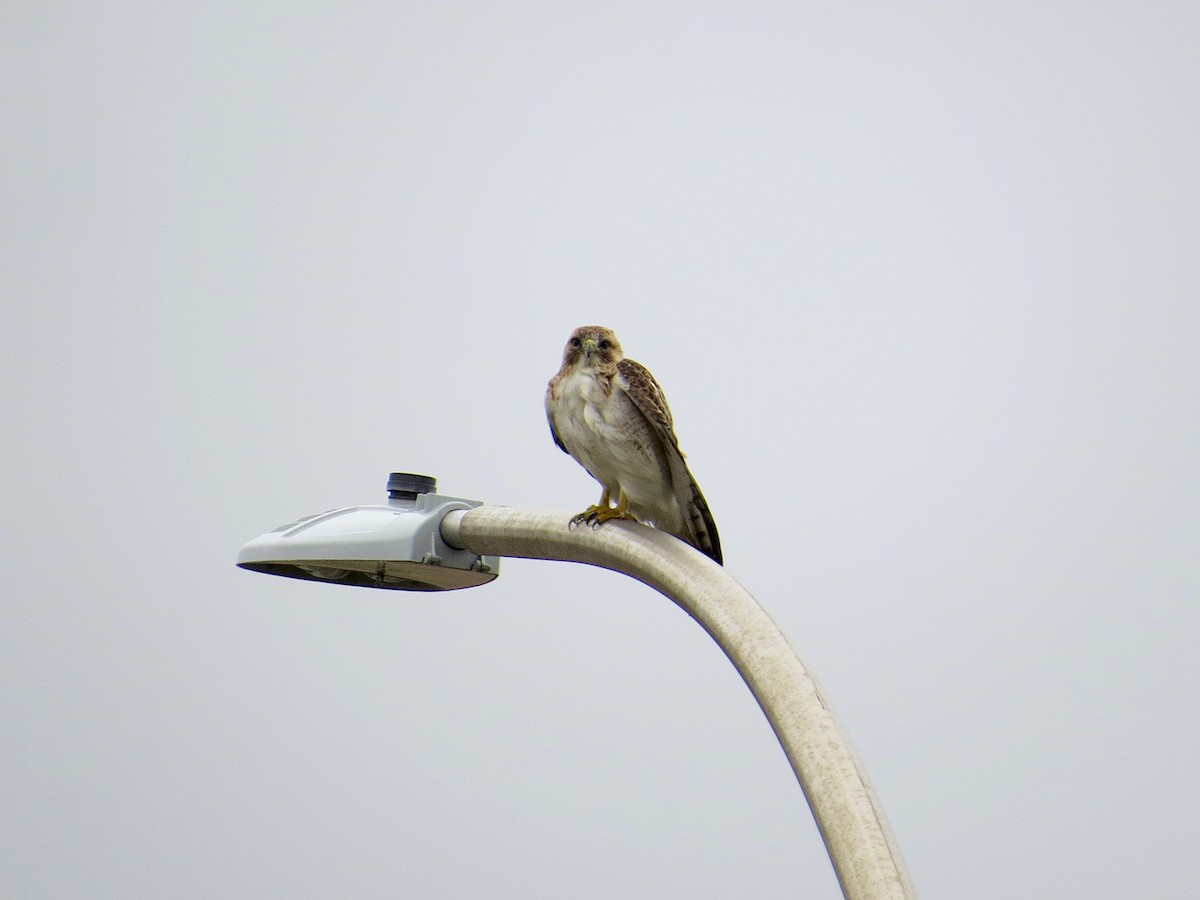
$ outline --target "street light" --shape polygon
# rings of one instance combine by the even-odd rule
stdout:
[[[622,572],[655,588],[688,612],[720,646],[750,688],[781,743],[807,799],[847,900],[911,900],[916,896],[898,848],[863,767],[817,683],[763,607],[719,565],[673,536],[630,521],[616,519],[598,528],[571,528],[569,513],[483,506],[476,501],[435,495],[433,478],[395,473],[389,482],[390,498],[386,507],[350,507],[301,519],[244,545],[237,565],[254,571],[354,585],[407,590],[446,590],[486,583],[498,574],[498,557],[507,556],[579,562]]]
[[[495,556],[484,557],[445,543],[439,526],[447,512],[481,506],[480,501],[437,495],[434,477],[395,472],[389,477],[387,505],[345,507],[305,517],[281,526],[244,545],[236,563],[242,568],[281,576],[357,586],[413,591],[453,590],[485,584],[497,577],[499,562]]]

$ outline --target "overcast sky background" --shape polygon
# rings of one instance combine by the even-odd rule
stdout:
[[[798,786],[753,698],[716,647],[685,614],[641,584],[597,569],[515,560],[487,588],[433,596],[357,590],[249,574],[233,566],[243,542],[306,513],[381,500],[390,470],[434,474],[443,493],[507,505],[582,510],[599,489],[549,438],[541,396],[575,325],[606,324],[665,387],[690,464],[716,515],[729,570],[762,601],[818,676],[862,755],[923,898],[1170,897],[1194,895],[1200,795],[1200,486],[1200,8],[1194,2],[902,4],[732,3],[6,3],[0,11],[0,348],[4,571],[0,579],[0,893],[13,897],[835,897],[838,888]]]

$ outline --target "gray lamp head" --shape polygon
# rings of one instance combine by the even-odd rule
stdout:
[[[449,510],[474,508],[481,502],[435,494],[436,481],[433,477],[393,472],[388,481],[389,498],[386,505],[345,507],[313,515],[279,527],[245,544],[238,555],[237,565],[245,569],[294,578],[385,589],[419,591],[450,590],[481,585],[498,577],[499,557],[484,557],[451,547],[441,538],[440,523]]]

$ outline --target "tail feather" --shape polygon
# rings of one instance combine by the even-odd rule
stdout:
[[[688,471],[690,499],[685,506],[685,533],[676,536],[707,555],[717,563],[723,565],[723,558],[718,531],[709,507],[694,478]]]

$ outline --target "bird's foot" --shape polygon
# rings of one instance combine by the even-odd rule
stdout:
[[[593,504],[581,513],[577,514],[570,519],[568,526],[571,530],[585,523],[589,524],[593,524],[594,520],[598,517],[602,510],[610,508],[607,505],[603,507]]]
[[[573,529],[585,524],[594,529],[608,521],[622,519],[636,521],[636,517],[620,506],[616,507],[594,505],[571,518],[568,528]]]
[[[607,487],[603,492],[598,504],[594,504],[572,518],[569,523],[569,528],[573,529],[582,524],[586,524],[595,529],[605,522],[615,519],[623,519],[636,520],[634,516],[628,512],[628,499],[622,490],[618,494],[618,501],[615,507],[609,505],[611,495]]]
[[[621,505],[614,507],[606,507],[596,508],[594,512],[589,511],[591,514],[587,516],[585,520],[593,529],[608,521],[620,519],[635,520],[634,516],[628,513]]]

